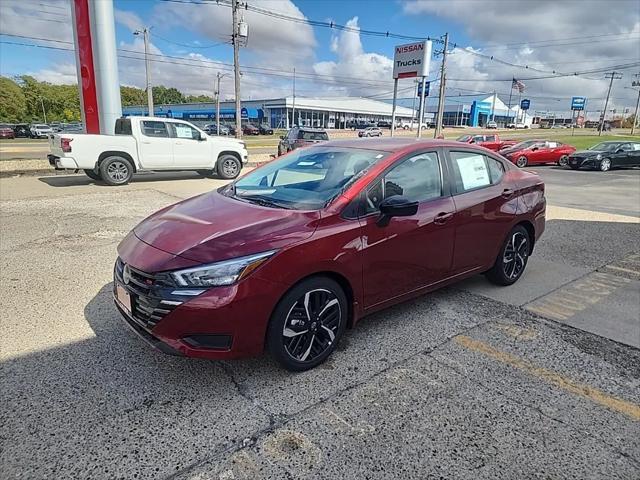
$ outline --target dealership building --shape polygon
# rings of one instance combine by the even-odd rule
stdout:
[[[331,129],[349,128],[354,123],[365,123],[383,121],[391,122],[392,106],[390,101],[382,101],[357,97],[314,98],[309,97],[286,97],[273,99],[241,101],[241,119],[256,123],[267,123],[273,128],[287,129],[294,125]],[[533,117],[520,110],[517,97],[513,97],[511,109],[496,95],[473,96],[447,96],[442,122],[446,126],[455,126],[484,127],[492,118],[501,126],[516,122],[531,124]],[[155,105],[155,116],[179,118],[200,125],[214,122],[216,117],[216,105],[212,102],[205,103]],[[399,99],[396,115],[397,119],[408,121],[417,117],[417,99]],[[235,122],[235,102],[225,101],[220,103],[220,117],[222,122]],[[425,122],[432,122],[437,111],[437,98],[428,98],[425,102]],[[123,115],[145,115],[147,111],[146,105],[123,107]]]
[[[392,107],[390,103],[371,99],[354,97],[318,98],[296,96],[273,99],[241,101],[241,115],[243,120],[247,120],[253,123],[267,123],[273,128],[287,129],[294,125],[332,129],[348,128],[353,122],[362,123],[385,121],[391,121]],[[183,119],[202,125],[216,120],[216,105],[212,102],[206,103],[155,105],[154,115]],[[220,102],[220,121],[235,122],[235,102]],[[410,121],[414,116],[414,109],[398,106],[396,112],[397,119]],[[144,115],[148,112],[146,106],[123,107],[123,115]]]

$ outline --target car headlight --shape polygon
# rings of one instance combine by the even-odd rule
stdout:
[[[602,159],[602,155],[601,154],[597,154],[595,158],[597,159],[595,160],[600,160]]]
[[[210,264],[171,272],[173,278],[180,287],[213,287],[230,285],[239,281],[247,276],[276,253],[276,250],[265,252]]]

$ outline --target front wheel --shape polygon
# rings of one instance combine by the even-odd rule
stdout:
[[[493,266],[487,273],[487,278],[493,283],[504,286],[512,285],[520,278],[524,271],[527,264],[530,250],[530,239],[527,231],[522,225],[518,225],[511,230],[503,245]]]
[[[347,300],[344,292],[338,283],[328,277],[314,277],[303,281],[286,293],[278,304],[270,321],[267,333],[267,347],[275,359],[285,368],[292,371],[303,371],[313,368],[326,360],[335,349],[346,327],[348,307]]]
[[[114,186],[125,185],[130,181],[133,175],[133,166],[129,160],[119,156],[109,156],[101,162],[99,170],[102,180],[109,185]]]
[[[604,159],[602,159],[599,166],[599,170],[603,172],[610,170],[611,166],[611,160],[606,158]]]
[[[222,155],[217,162],[216,169],[217,173],[220,178],[228,180],[236,178],[239,174],[242,168],[241,162],[238,158],[233,155]]]
[[[527,157],[523,156],[521,156],[516,160],[516,164],[519,168],[523,168],[527,166],[528,162],[528,161]]]
[[[568,156],[566,155],[564,155],[560,157],[558,161],[558,166],[562,167],[566,167],[568,164]]]

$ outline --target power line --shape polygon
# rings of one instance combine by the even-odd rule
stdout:
[[[153,37],[159,39],[168,43],[188,48],[201,49],[207,49],[216,47],[222,45],[231,43],[231,39],[226,40],[222,42],[217,43],[210,45],[199,45],[185,44],[173,41],[163,37],[154,32]]]

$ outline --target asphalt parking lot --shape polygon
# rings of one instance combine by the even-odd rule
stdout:
[[[538,244],[523,278],[511,288],[493,287],[481,276],[371,316],[347,333],[336,353],[322,367],[300,374],[285,373],[266,356],[235,362],[216,362],[170,357],[151,349],[127,330],[111,300],[111,283],[116,244],[138,221],[159,208],[223,184],[191,173],[141,175],[127,187],[101,187],[82,175],[0,178],[0,293],[2,300],[0,348],[0,415],[1,429],[0,470],[5,478],[90,478],[243,479],[282,478],[409,479],[640,478],[640,170],[588,172],[536,167],[547,183],[547,230]]]

